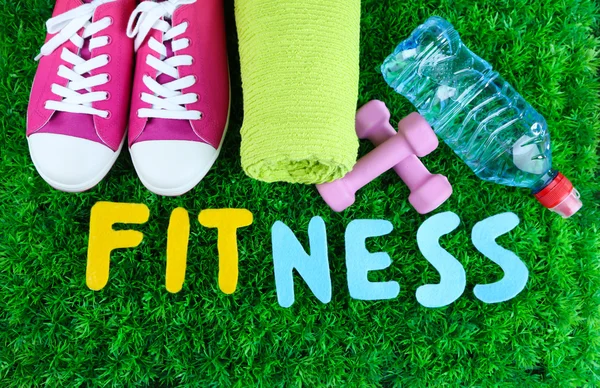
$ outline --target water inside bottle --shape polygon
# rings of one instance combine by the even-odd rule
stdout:
[[[537,112],[486,62],[471,51],[463,44],[457,32],[450,23],[438,17],[433,17],[416,29],[410,37],[399,45],[385,61],[382,67],[383,76],[392,88],[410,100],[431,125],[435,131],[481,179],[505,185],[535,188],[545,184],[557,174],[551,168],[550,138],[544,118]]]

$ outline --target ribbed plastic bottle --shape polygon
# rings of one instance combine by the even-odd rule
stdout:
[[[481,179],[504,185],[529,188],[542,205],[566,218],[576,213],[582,206],[578,192],[564,175],[552,168],[551,161],[550,138],[545,119],[484,61],[463,44],[458,33],[449,22],[439,17],[431,17],[414,31],[408,39],[402,42],[385,61],[381,69],[386,82],[397,92],[409,99],[427,120],[436,132]]]

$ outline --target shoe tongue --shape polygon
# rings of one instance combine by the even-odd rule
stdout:
[[[90,38],[88,38],[84,40],[84,44],[80,51],[80,57],[85,60],[87,61],[88,60],[91,58],[91,51],[89,50]]]
[[[164,84],[172,81],[176,79],[166,74],[162,74],[158,76],[157,81],[161,84],[165,85]],[[174,53],[172,49],[172,41],[168,41],[164,43],[164,44],[167,50],[167,55],[165,59],[166,59],[170,58],[174,56]]]
[[[143,132],[137,141],[162,140],[200,141],[198,137],[195,133],[189,120],[153,119],[155,118],[149,119]],[[174,80],[174,78],[166,74],[160,74],[157,78],[158,82],[163,85]],[[167,50],[167,55],[165,59],[171,58],[175,55],[172,49],[172,44],[170,40],[164,43]]]
[[[89,49],[89,44],[91,37],[84,40],[84,45],[81,49],[80,52],[80,56],[85,60],[89,60],[91,57],[91,53]],[[94,0],[83,0],[83,3],[90,3]]]

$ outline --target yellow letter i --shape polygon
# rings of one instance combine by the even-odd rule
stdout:
[[[173,294],[179,292],[182,288],[185,278],[190,227],[189,215],[186,209],[180,207],[173,210],[170,219],[167,235],[167,254],[166,277],[166,289]]]

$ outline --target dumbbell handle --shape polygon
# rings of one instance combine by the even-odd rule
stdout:
[[[392,168],[404,182],[411,191],[417,189],[431,177],[431,173],[416,155],[412,154]]]
[[[410,145],[401,132],[395,133],[394,135],[383,142],[379,146],[363,157],[357,162],[352,171],[343,178],[344,184],[353,192],[355,192],[404,160],[414,152]]]
[[[407,186],[409,189],[413,190],[420,186],[431,174],[424,164],[420,160],[417,156],[413,154],[403,160],[392,168]],[[389,123],[390,122],[385,122],[379,131],[374,131],[368,138],[373,144],[373,145],[377,147],[391,137],[396,135],[397,133]],[[401,125],[402,122],[398,123]]]

